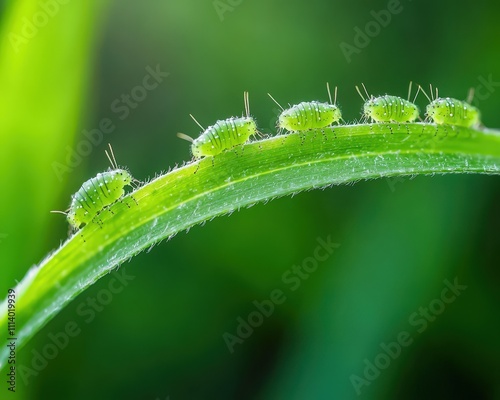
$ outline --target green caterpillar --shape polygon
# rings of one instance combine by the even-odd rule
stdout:
[[[177,136],[187,141],[191,142],[191,151],[194,158],[197,159],[208,156],[214,156],[226,150],[245,143],[249,140],[250,137],[258,133],[256,122],[250,115],[248,92],[244,92],[244,100],[246,116],[238,118],[234,117],[224,120],[219,120],[213,125],[205,129],[196,120],[191,114],[191,116],[195,122],[203,131],[198,138],[194,139],[189,136],[178,132]]]
[[[363,115],[368,118],[373,122],[381,123],[382,122],[388,122],[405,123],[414,122],[419,116],[419,108],[414,103],[420,89],[420,86],[412,103],[409,100],[411,93],[412,82],[410,81],[407,100],[397,96],[387,95],[376,97],[369,95],[364,84],[362,85],[366,95],[365,99],[358,86],[356,86],[356,90],[364,102],[363,109]]]
[[[302,102],[285,110],[268,92],[268,96],[281,108],[282,112],[278,119],[278,128],[290,131],[302,131],[330,126],[334,123],[340,121],[342,117],[340,109],[336,104],[337,90],[337,86],[335,89],[335,100],[333,104],[328,82],[327,87],[330,103],[323,103],[316,101],[306,102]]]
[[[426,116],[432,120],[435,124],[444,124],[461,126],[466,127],[473,127],[481,125],[481,115],[479,110],[475,107],[469,104],[473,96],[473,90],[470,91],[467,101],[463,101],[448,97],[444,98],[439,98],[437,87],[434,94],[431,84],[430,89],[431,98],[421,89],[429,101],[426,110]]]
[[[103,172],[83,183],[81,187],[72,197],[71,203],[68,212],[52,211],[66,215],[67,220],[73,230],[75,231],[90,223],[106,207],[114,203],[124,196],[125,191],[124,188],[136,181],[128,171],[118,167],[111,145],[109,145],[110,154],[105,150],[106,155],[110,161],[111,167],[108,171]]]

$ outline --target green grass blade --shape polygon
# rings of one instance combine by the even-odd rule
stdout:
[[[7,291],[24,272],[46,252],[46,243],[43,239],[52,217],[47,211],[61,198],[69,173],[57,174],[53,165],[64,163],[68,147],[73,148],[74,139],[83,127],[82,114],[86,113],[84,105],[88,95],[95,56],[95,47],[99,39],[101,22],[108,2],[100,0],[62,2],[43,0],[6,1],[0,34],[0,144],[0,185],[3,189],[0,210],[0,235],[6,236],[0,246],[1,273],[0,288],[3,297]],[[46,22],[32,27],[34,17],[47,18]],[[52,9],[50,16],[47,12],[48,6]]]
[[[469,173],[500,174],[500,131],[481,131],[464,128],[415,123],[415,124],[351,125],[269,138],[217,156],[186,165],[159,177],[135,191],[133,195],[137,203],[129,196],[101,214],[102,226],[94,223],[82,229],[28,274],[17,288],[16,327],[18,346],[22,345],[78,294],[102,276],[139,252],[196,224],[255,203],[306,190],[372,178],[441,173]],[[0,330],[7,331],[6,302],[0,306]],[[0,367],[5,364],[8,349],[3,345],[0,355]]]

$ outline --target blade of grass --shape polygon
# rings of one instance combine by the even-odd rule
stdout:
[[[16,330],[18,346],[22,345],[78,294],[102,276],[139,252],[194,225],[252,204],[305,190],[382,177],[443,173],[469,173],[500,174],[500,132],[416,123],[417,124],[349,125],[275,137],[252,143],[241,148],[185,165],[157,178],[132,193],[137,204],[128,196],[110,207],[113,213],[105,211],[100,216],[102,223],[86,226],[30,272],[16,289]],[[0,331],[7,331],[6,302],[0,306]],[[8,349],[3,345],[0,354],[0,368],[5,364]]]
[[[0,185],[3,189],[0,211],[0,235],[6,235],[0,246],[1,273],[0,290],[3,297],[10,286],[26,272],[28,266],[39,260],[46,251],[45,233],[52,217],[46,211],[55,204],[56,199],[60,199],[69,173],[57,174],[54,169],[54,162],[64,162],[66,154],[65,148],[70,147],[82,123],[83,108],[88,91],[95,46],[98,41],[101,22],[108,2],[100,0],[60,2],[54,1],[24,0],[7,3],[2,22],[0,38],[0,109],[2,113],[0,120]],[[46,18],[45,22],[33,23],[34,18]]]

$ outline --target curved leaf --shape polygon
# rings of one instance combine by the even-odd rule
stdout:
[[[122,200],[100,214],[101,223],[90,224],[78,232],[39,265],[30,271],[17,288],[16,323],[18,345],[22,345],[78,294],[102,276],[141,251],[192,226],[215,217],[255,203],[306,190],[366,179],[395,176],[442,173],[469,173],[500,174],[500,132],[420,123],[408,124],[371,124],[349,125],[278,136],[251,143],[219,155],[187,164],[153,180]],[[7,316],[5,301],[0,307],[0,330],[6,331]],[[0,367],[5,364],[8,349],[3,345],[0,355]]]

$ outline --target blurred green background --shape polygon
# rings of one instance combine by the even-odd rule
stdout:
[[[401,399],[500,399],[500,305],[498,239],[500,187],[499,177],[473,176],[437,176],[370,181],[287,197],[219,218],[160,244],[120,267],[131,279],[112,293],[114,273],[102,279],[72,302],[18,353],[18,363],[26,367],[18,377],[16,399]],[[284,0],[156,1],[109,0],[105,1],[22,0],[1,2],[0,95],[1,174],[0,243],[2,297],[27,271],[66,238],[67,225],[63,217],[49,214],[49,210],[64,209],[81,183],[109,166],[103,150],[111,142],[119,163],[128,167],[137,179],[146,180],[190,158],[188,144],[176,138],[176,131],[196,136],[200,131],[188,116],[192,112],[203,126],[243,112],[243,90],[249,91],[251,110],[262,132],[273,132],[278,110],[266,95],[271,92],[282,104],[327,99],[325,83],[339,87],[338,101],[347,122],[359,118],[362,102],[353,87],[364,81],[370,93],[406,96],[408,81],[437,85],[443,95],[464,99],[470,86],[476,88],[476,101],[487,127],[500,128],[500,24],[500,3],[482,0],[464,5],[450,1],[326,1],[289,2]],[[287,299],[231,352],[223,339],[224,332],[235,336],[241,319],[246,320],[274,289],[282,290]],[[313,256],[319,237],[341,245],[293,291],[282,275]],[[37,357],[72,320],[82,331],[45,363]],[[84,133],[97,129],[104,119],[112,120],[113,128],[98,145],[92,145]],[[445,280],[467,286],[449,305],[440,302]],[[405,331],[412,340],[391,358],[380,354]],[[155,88],[143,89],[143,79],[157,68],[168,74]],[[429,306],[433,310],[424,329],[413,317]],[[86,155],[72,161],[67,154],[78,149]],[[379,362],[379,373],[366,371],[367,365]],[[7,398],[6,383],[2,383],[0,398]],[[423,110],[427,101],[421,95],[417,101]]]

